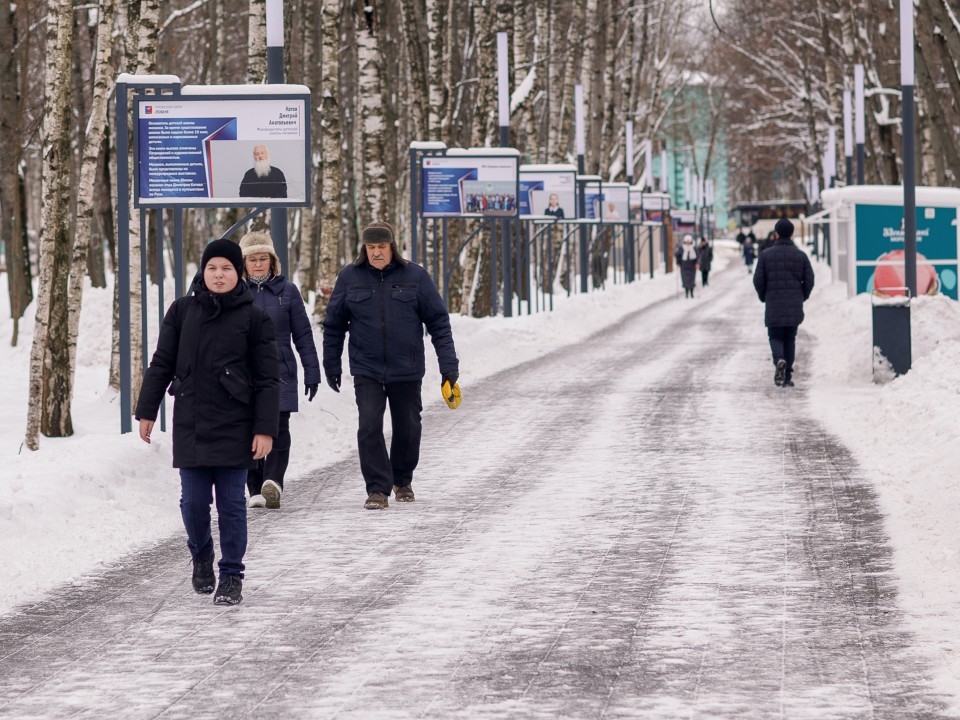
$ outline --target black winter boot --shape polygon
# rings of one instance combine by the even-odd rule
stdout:
[[[214,556],[212,555],[207,559],[193,558],[193,567],[192,582],[194,590],[199,594],[209,594],[213,592],[216,582],[216,578],[213,570]]]
[[[783,386],[786,374],[786,363],[784,359],[781,359],[777,361],[774,380],[776,386]]]
[[[242,599],[242,581],[240,577],[236,575],[221,575],[219,586],[217,589],[214,600],[215,604],[230,605],[236,605],[241,603]]]

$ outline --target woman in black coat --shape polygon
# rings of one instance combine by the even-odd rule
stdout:
[[[705,237],[701,238],[698,250],[698,261],[701,273],[702,284],[705,288],[708,284],[708,279],[711,268],[713,253],[712,249]]]
[[[215,490],[220,533],[220,580],[214,599],[219,605],[240,603],[247,538],[245,484],[248,469],[269,453],[278,431],[279,395],[274,328],[269,316],[254,305],[251,292],[240,280],[243,259],[239,246],[228,240],[215,240],[206,247],[191,294],[175,301],[165,315],[153,359],[144,377],[136,411],[141,437],[148,444],[164,391],[174,396],[173,425],[173,465],[181,471],[181,511],[193,560],[193,588],[200,594],[214,591],[214,554],[210,510]]]
[[[280,262],[269,234],[262,231],[254,231],[243,236],[240,245],[244,260],[244,276],[253,296],[255,305],[267,312],[274,324],[280,375],[280,399],[279,432],[271,453],[248,472],[247,485],[250,497],[248,507],[279,508],[291,445],[289,426],[291,414],[298,411],[297,363],[293,350],[294,345],[304,369],[304,389],[309,401],[314,399],[321,379],[320,366],[311,325],[299,289],[281,274]]]
[[[694,297],[695,282],[698,259],[697,249],[693,246],[693,237],[689,234],[685,234],[683,239],[675,254],[676,260],[680,270],[681,279],[685,292],[685,297],[692,298]]]

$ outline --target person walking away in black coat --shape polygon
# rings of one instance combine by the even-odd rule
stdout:
[[[693,244],[693,236],[687,233],[683,238],[680,247],[677,248],[675,255],[676,261],[680,269],[681,281],[687,298],[693,298],[695,285],[696,271],[698,260],[698,253]]]
[[[245,485],[248,470],[269,453],[278,431],[279,399],[277,355],[273,324],[267,314],[254,305],[248,286],[240,280],[244,261],[238,244],[221,238],[207,245],[189,295],[174,301],[165,315],[153,358],[144,376],[136,410],[141,440],[149,443],[164,391],[173,396],[173,466],[180,470],[181,486],[180,508],[193,561],[193,586],[196,593],[208,594],[214,591],[214,546],[211,531],[211,505],[215,493],[220,535],[219,583],[213,600],[218,604],[240,604],[247,537]]]
[[[713,251],[706,238],[701,238],[698,250],[698,262],[701,273],[702,284],[705,288],[708,284],[708,280],[712,262],[713,255]]]
[[[392,227],[383,221],[364,226],[361,235],[362,246],[357,260],[339,273],[323,322],[323,367],[328,385],[339,393],[342,375],[341,360],[345,337],[349,333],[348,354],[359,414],[358,447],[361,471],[366,485],[367,499],[363,507],[374,510],[387,508],[391,489],[398,502],[414,502],[412,478],[419,459],[422,408],[421,387],[425,371],[423,331],[425,325],[435,348],[442,378],[441,390],[449,407],[454,408],[460,403],[459,367],[446,306],[424,268],[401,257]],[[393,433],[389,455],[383,433],[383,415],[389,401]]]
[[[760,255],[753,281],[760,301],[765,303],[765,319],[775,370],[774,381],[777,386],[794,386],[792,379],[797,331],[804,318],[803,304],[809,297],[814,286],[814,273],[808,256],[793,244],[794,225],[787,219],[782,217],[777,223],[775,230],[777,236],[772,246]]]
[[[756,257],[755,252],[755,245],[748,235],[743,245],[742,250],[745,264],[747,268],[748,274],[752,272],[754,262]]]
[[[290,422],[291,414],[298,411],[298,388],[297,363],[293,349],[294,345],[304,370],[304,395],[312,402],[321,381],[320,365],[311,325],[299,289],[281,274],[281,265],[268,232],[254,231],[244,235],[239,242],[244,259],[244,278],[252,293],[255,305],[265,311],[273,322],[276,337],[280,379],[280,399],[279,432],[270,454],[248,472],[247,486],[250,497],[247,507],[275,509],[279,508],[291,448]]]

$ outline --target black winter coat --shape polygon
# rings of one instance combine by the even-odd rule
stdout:
[[[690,289],[695,288],[697,263],[698,263],[697,254],[695,249],[692,257],[684,260],[684,249],[682,245],[675,251],[675,258],[680,270],[682,286],[686,289]]]
[[[273,322],[276,337],[280,376],[280,412],[297,412],[300,393],[296,360],[291,342],[295,345],[304,369],[304,384],[319,384],[321,380],[320,366],[310,321],[299,291],[293,283],[288,282],[282,274],[259,285],[248,280],[255,305],[267,312]]]
[[[791,238],[778,238],[773,245],[761,254],[753,278],[754,285],[760,300],[765,303],[765,326],[770,327],[787,327],[800,325],[804,319],[803,304],[809,297],[814,285],[814,276],[811,264],[806,254],[796,247]]]
[[[252,443],[255,433],[277,437],[279,418],[279,389],[277,355],[273,324],[268,315],[253,304],[253,297],[245,282],[240,282],[232,292],[220,295],[207,290],[199,274],[192,287],[193,294],[174,301],[166,313],[152,360],[145,374],[136,410],[137,419],[155,420],[164,391],[174,396],[173,425],[173,466],[177,468],[206,467],[253,468]]]
[[[425,324],[436,351],[441,374],[458,373],[458,363],[447,310],[432,280],[422,267],[409,261],[395,259],[381,271],[366,263],[346,267],[339,275],[329,302],[323,324],[323,368],[328,376],[342,374],[341,361],[344,339],[349,331],[348,351],[351,375],[365,377],[386,383],[421,380],[425,373],[423,330]]]
[[[704,272],[710,272],[713,255],[713,249],[708,245],[699,247],[698,252],[698,258],[700,270]]]

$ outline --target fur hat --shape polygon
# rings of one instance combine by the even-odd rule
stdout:
[[[776,223],[775,230],[778,236],[782,238],[789,238],[793,236],[794,230],[794,226],[792,222],[785,217],[781,217]]]
[[[366,244],[389,243],[394,261],[401,265],[405,265],[407,261],[402,258],[395,237],[394,229],[389,223],[380,221],[368,224],[361,231],[361,246],[355,265],[361,265],[368,262]]]
[[[271,236],[268,232],[262,231],[254,231],[245,234],[241,239],[239,245],[242,251],[242,255],[244,259],[250,255],[261,253],[266,253],[271,256],[270,271],[273,275],[280,275],[281,271],[281,267],[279,258],[275,251]]]
[[[688,234],[685,234],[682,239],[682,242],[686,244],[687,243],[692,243],[693,239],[692,235]]]
[[[236,269],[238,277],[242,277],[243,267],[243,255],[239,246],[234,242],[230,240],[221,238],[221,239],[214,240],[207,244],[203,252],[200,267],[201,274],[208,263],[212,258],[218,257],[222,257],[228,260]]]

